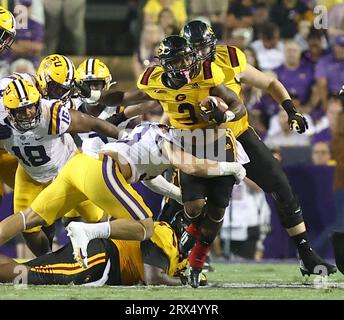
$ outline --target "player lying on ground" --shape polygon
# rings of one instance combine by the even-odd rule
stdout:
[[[103,155],[98,159],[82,154],[75,155],[64,167],[53,182],[39,194],[28,209],[7,218],[0,223],[0,244],[4,243],[24,230],[42,225],[51,224],[80,203],[88,199],[112,216],[116,218],[114,221],[96,224],[70,223],[68,227],[75,250],[76,258],[85,265],[88,261],[83,259],[80,249],[87,258],[87,244],[93,238],[109,238],[127,240],[138,240],[142,241],[150,238],[153,231],[152,213],[141,197],[129,184],[140,180],[156,178],[147,184],[163,193],[180,201],[180,190],[165,180],[159,175],[172,165],[190,174],[206,176],[233,175],[239,181],[245,177],[245,171],[240,163],[234,162],[218,162],[209,160],[197,161],[193,156],[182,151],[177,145],[173,144],[174,129],[158,124],[147,123],[137,127],[128,139],[105,145],[102,151]],[[243,161],[249,161],[240,144],[237,153],[241,154]],[[80,228],[72,228],[72,224],[83,226]],[[236,144],[231,147],[236,149]]]
[[[107,122],[67,108],[62,101],[55,100],[49,101],[42,98],[35,86],[31,83],[22,79],[21,76],[15,75],[6,88],[3,97],[3,101],[7,117],[2,119],[2,123],[8,127],[10,134],[6,139],[1,140],[0,145],[13,155],[18,158],[20,164],[17,169],[14,193],[14,203],[16,212],[26,209],[36,197],[56,176],[61,169],[77,152],[74,142],[69,133],[96,131],[100,134],[117,137],[119,129]],[[30,234],[26,235],[30,248],[37,256],[49,252],[49,244],[45,234],[38,228],[31,230],[27,230]],[[104,213],[89,202],[85,202],[78,207],[87,221],[99,221]]]
[[[184,222],[181,214],[177,214],[169,223],[161,221],[154,222],[154,232],[151,238],[142,242],[105,239],[95,239],[90,242],[88,247],[89,255],[89,263],[86,269],[80,267],[73,259],[73,249],[70,243],[57,251],[37,258],[23,264],[18,263],[4,255],[0,255],[0,283],[17,283],[37,285],[82,285],[91,286],[114,285],[135,285],[139,284],[154,285],[167,285],[174,286],[186,284],[185,270],[187,266],[187,259],[182,258],[178,250],[178,243],[180,236],[184,230]],[[206,279],[203,275],[204,285]]]

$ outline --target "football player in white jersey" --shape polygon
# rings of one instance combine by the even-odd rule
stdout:
[[[87,244],[90,239],[98,237],[108,237],[125,240],[145,240],[151,236],[153,225],[151,211],[130,184],[138,181],[147,179],[146,184],[157,191],[175,199],[181,201],[180,189],[167,182],[160,174],[168,168],[174,166],[190,174],[205,176],[226,175],[234,175],[238,180],[242,180],[245,175],[245,171],[239,162],[218,162],[210,160],[204,160],[200,161],[191,155],[183,152],[173,141],[175,131],[171,128],[158,124],[146,123],[136,127],[127,139],[105,145],[99,160],[84,154],[79,154],[72,158],[61,171],[52,184],[43,190],[24,213],[18,213],[6,219],[0,223],[0,244],[3,244],[21,231],[41,225],[51,224],[82,201],[88,199],[117,219],[110,223],[101,223],[89,225],[71,222],[68,226],[75,252],[75,257],[84,267],[87,263]],[[242,163],[249,161],[244,150],[239,146],[239,150],[235,154],[241,155]],[[147,181],[156,177],[152,183]]]
[[[73,157],[77,150],[73,140],[69,133],[95,131],[103,135],[114,137],[118,137],[118,129],[114,126],[107,122],[68,108],[63,101],[42,99],[41,95],[33,83],[17,78],[8,84],[3,95],[3,102],[8,114],[1,122],[10,128],[12,132],[11,136],[6,139],[1,140],[1,145],[19,160],[14,191],[14,203],[16,212],[26,209],[36,197],[56,176],[69,159]],[[49,248],[47,239],[39,228],[26,230],[25,237],[31,250],[37,255],[45,254]],[[103,212],[92,204],[99,212],[92,212],[89,208],[90,202],[81,204],[77,209],[79,213],[85,218],[95,222],[101,219]]]

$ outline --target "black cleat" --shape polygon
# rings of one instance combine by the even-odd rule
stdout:
[[[190,268],[190,277],[189,282],[192,288],[198,288],[200,285],[201,279],[202,269],[195,269],[191,267]]]
[[[302,275],[302,276],[309,275],[307,276],[313,275],[311,274],[316,275],[327,276],[336,272],[337,270],[336,266],[333,265],[326,262],[321,258],[311,249],[304,252],[302,253],[302,257],[300,254],[300,271]]]
[[[342,232],[333,232],[330,236],[330,241],[331,241],[334,252],[336,264],[339,270],[343,275],[344,273],[344,233]]]
[[[184,257],[188,257],[189,252],[194,246],[196,242],[196,239],[186,231],[184,231],[179,242],[179,251],[183,256]]]

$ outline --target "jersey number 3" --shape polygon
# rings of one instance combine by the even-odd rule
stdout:
[[[18,146],[16,146],[12,147],[12,150],[16,157],[22,161],[26,166],[30,166],[37,167],[45,164],[50,161],[50,158],[46,153],[44,146],[40,145],[42,146],[25,146],[23,149],[24,153],[27,158],[26,159],[22,153],[22,152]]]
[[[189,114],[189,118],[184,119],[191,122],[185,122],[181,124],[190,125],[192,125],[198,123],[198,119],[197,119],[195,110],[193,105],[189,103],[183,103],[178,106],[178,111],[179,113],[183,113],[188,112]]]

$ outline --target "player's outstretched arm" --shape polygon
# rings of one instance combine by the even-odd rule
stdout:
[[[160,285],[175,286],[179,286],[185,284],[180,277],[172,277],[165,273],[165,271],[161,268],[148,264],[144,263],[144,281],[146,285]]]
[[[160,105],[158,101],[154,100],[150,101],[148,101],[138,104],[127,106],[124,110],[124,111],[114,114],[106,120],[115,125],[117,125],[133,117],[140,115],[153,109]]]
[[[71,122],[69,127],[66,132],[71,133],[83,133],[93,131],[101,135],[114,138],[118,138],[120,130],[117,127],[106,121],[99,119],[78,111],[70,109]]]
[[[227,87],[223,84],[219,85],[210,89],[210,95],[219,97],[224,100],[228,107],[228,110],[234,113],[235,117],[230,121],[235,121],[240,119],[241,118],[246,115],[247,111],[245,106],[240,100],[234,91],[233,91]]]
[[[295,107],[287,90],[280,81],[272,77],[267,75],[248,64],[245,69],[243,73],[238,76],[239,80],[243,83],[248,84],[263,90],[270,94],[273,99],[280,105],[284,108],[288,115],[289,124],[292,129],[296,129],[298,133],[303,133],[308,129],[308,125],[307,121],[299,111]]]
[[[180,188],[175,185],[174,184],[167,181],[162,175],[159,175],[153,179],[149,180],[145,180],[141,182],[151,190],[157,193],[173,199],[179,203],[182,204],[182,198]]]
[[[219,162],[207,159],[200,159],[193,156],[192,154],[185,152],[177,146],[167,141],[164,143],[164,147],[170,162],[175,167],[187,174],[197,176],[208,177],[210,178],[215,176],[234,175],[237,181],[240,182],[246,175],[246,171],[240,163],[236,162]]]
[[[150,96],[143,91],[138,89],[126,92],[114,90],[110,90],[102,92],[100,97],[98,101],[101,104],[108,106],[127,105],[131,105],[141,103],[146,101],[153,100]],[[95,99],[97,98],[96,96]]]

